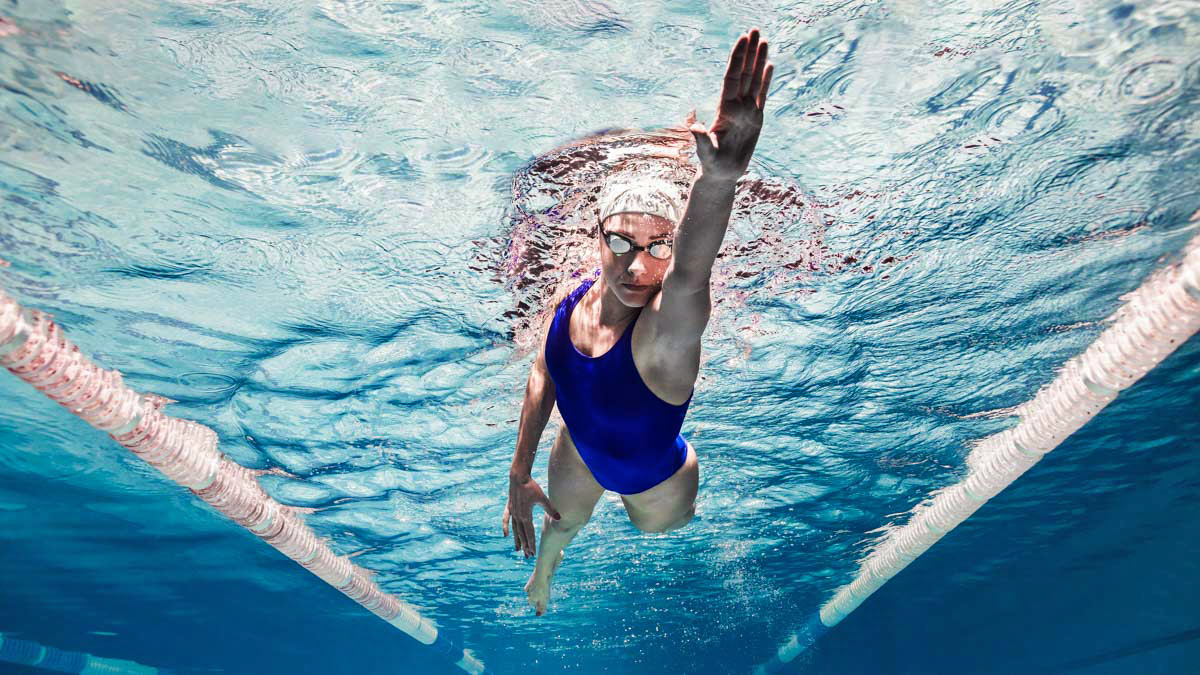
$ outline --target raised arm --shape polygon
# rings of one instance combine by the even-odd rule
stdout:
[[[761,40],[758,29],[753,29],[746,35],[742,35],[732,49],[724,79],[716,118],[710,128],[695,122],[694,110],[689,116],[689,129],[694,136],[701,168],[693,182],[685,212],[675,235],[673,260],[664,278],[662,294],[688,295],[707,290],[713,264],[724,237],[732,209],[735,184],[745,171],[753,154],[763,122],[763,110],[774,66],[767,61],[767,41]]]

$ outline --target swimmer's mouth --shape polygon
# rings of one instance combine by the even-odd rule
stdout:
[[[648,289],[651,287],[648,285],[635,285],[626,283],[622,283],[623,286],[630,290],[635,291],[643,291]]]

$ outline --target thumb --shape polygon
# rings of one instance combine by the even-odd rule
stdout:
[[[689,131],[692,133],[696,143],[697,153],[702,158],[708,158],[715,151],[715,146],[707,128],[700,124],[694,124],[689,127]]]
[[[554,520],[560,520],[561,516],[560,514],[550,501],[548,497],[544,497],[542,503],[543,507],[552,518]]]

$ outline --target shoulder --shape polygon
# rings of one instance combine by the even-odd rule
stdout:
[[[543,308],[541,315],[541,319],[545,329],[548,330],[559,310],[563,309],[574,292],[580,288],[580,284],[577,277],[570,277],[558,283],[554,292]]]
[[[699,350],[702,336],[711,316],[711,300],[707,285],[697,292],[687,293],[664,282],[664,288],[652,297],[643,310],[640,322],[646,324],[641,330],[654,351],[669,355]]]
[[[581,287],[578,277],[569,277],[559,283],[551,297],[543,307],[539,316],[535,321],[534,325],[541,325],[538,355],[539,359],[543,358],[545,350],[550,338],[550,333],[560,310],[564,309],[565,304],[573,293]]]
[[[687,399],[698,375],[701,352],[701,335],[690,333],[682,334],[660,310],[661,293],[655,296],[642,311],[632,336],[631,349],[635,363],[645,382],[655,394],[669,402],[682,401]]]

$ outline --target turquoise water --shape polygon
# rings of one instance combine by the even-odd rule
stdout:
[[[0,4],[0,260],[0,286],[26,305],[51,312],[83,350],[139,388],[175,399],[170,412],[214,427],[228,456],[264,472],[260,484],[279,501],[304,509],[311,528],[463,641],[495,672],[746,672],[854,574],[873,541],[932,490],[961,478],[969,441],[1015,423],[1010,413],[1092,340],[1125,294],[1198,232],[1189,219],[1200,207],[1200,8],[1189,2],[635,3],[120,2],[42,2]],[[499,533],[536,315],[561,284],[593,267],[585,198],[609,161],[663,149],[689,110],[711,122],[729,45],[752,24],[764,29],[776,67],[764,130],[714,274],[714,310],[695,398],[683,430],[701,457],[701,488],[695,521],[670,535],[641,535],[609,498],[568,550],[545,617],[534,618],[521,589],[532,568]],[[1194,340],[850,616],[791,670],[802,673],[1187,673],[1199,663],[1196,580],[1200,347]],[[49,645],[194,673],[453,671],[13,377],[3,376],[0,395],[0,630]],[[557,418],[544,435],[535,475],[541,479]]]

